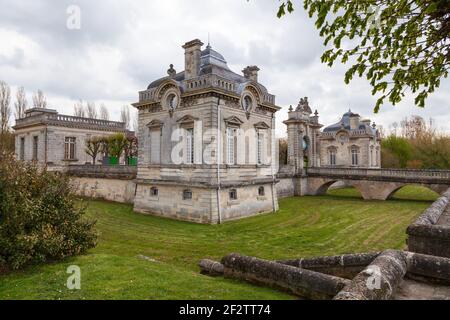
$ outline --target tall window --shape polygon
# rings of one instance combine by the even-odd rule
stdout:
[[[235,137],[236,129],[234,128],[227,128],[227,163],[231,165],[234,164],[235,164]]]
[[[333,148],[332,148],[328,150],[329,154],[329,165],[334,166],[336,165],[336,150]]]
[[[25,158],[25,139],[26,138],[22,137],[20,139],[20,152],[19,157],[21,161],[22,159],[22,162]]]
[[[231,189],[229,192],[229,196],[230,200],[237,200],[237,190],[235,189]]]
[[[160,161],[161,155],[160,157],[161,149],[161,129],[159,128],[151,128],[150,131],[150,163],[154,164],[158,164],[162,161]]]
[[[65,140],[65,145],[64,156],[65,160],[74,160],[75,158],[76,137],[66,137]]]
[[[190,128],[186,130],[186,144],[187,142],[186,148],[187,152],[186,153],[187,157],[186,162],[188,164],[193,164],[194,162],[194,129],[192,128]]]
[[[262,133],[260,132],[258,132],[257,135],[257,162],[258,164],[262,164],[262,160],[263,138],[264,137]]]
[[[352,147],[351,149],[352,165],[355,166],[359,165],[359,148],[355,147]]]
[[[379,151],[377,147],[376,152],[375,164],[378,168],[379,164],[379,159],[378,161],[379,157]]]
[[[32,159],[33,161],[37,161],[38,159],[38,138],[39,140],[38,136],[34,136],[33,139],[33,146]]]

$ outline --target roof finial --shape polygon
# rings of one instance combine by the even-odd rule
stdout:
[[[208,43],[207,48],[211,48],[210,41],[210,34],[208,31]]]

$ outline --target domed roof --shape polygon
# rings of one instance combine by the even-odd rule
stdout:
[[[340,121],[339,122],[326,127],[323,131],[326,132],[332,132],[337,131],[343,128],[347,130],[350,130],[350,118],[355,117],[360,117],[359,114],[353,113],[350,109],[348,112],[344,113]],[[366,127],[367,126],[361,123],[358,127],[360,129],[365,129]]]
[[[204,66],[210,64],[216,65],[228,69],[227,63],[224,57],[219,53],[213,49],[212,49],[210,45],[208,44],[206,48],[206,49],[201,52],[201,66]]]

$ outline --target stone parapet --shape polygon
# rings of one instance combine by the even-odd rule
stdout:
[[[136,178],[137,170],[136,166],[115,166],[93,165],[70,165],[64,168],[66,173],[71,176],[78,177],[98,178],[107,179],[113,179],[132,180]]]

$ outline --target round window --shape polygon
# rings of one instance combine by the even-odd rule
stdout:
[[[167,106],[171,109],[176,109],[178,105],[178,99],[177,95],[172,93],[173,94],[169,94],[167,98]]]
[[[252,107],[252,98],[248,95],[244,97],[243,103],[243,107],[245,111],[249,111]]]

